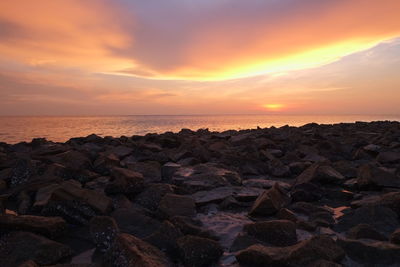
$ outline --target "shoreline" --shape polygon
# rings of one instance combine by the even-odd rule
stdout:
[[[40,138],[11,145],[0,141],[0,266],[17,266],[27,262],[33,266],[61,264],[86,264],[92,266],[229,266],[248,265],[328,266],[375,264],[387,266],[400,263],[400,123],[396,121],[365,122],[328,124],[309,123],[300,127],[290,126],[216,132],[200,129],[196,131],[182,128],[181,132],[114,137],[101,137],[93,134],[86,137],[72,138],[66,142],[52,142]],[[25,249],[19,249],[22,242]]]

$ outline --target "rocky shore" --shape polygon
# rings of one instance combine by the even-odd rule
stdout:
[[[365,122],[328,125],[309,124],[302,126],[219,132],[183,130],[179,132],[115,138],[92,135],[59,143],[39,139],[12,145],[0,142],[0,266],[78,266],[311,266],[400,266],[400,122]]]

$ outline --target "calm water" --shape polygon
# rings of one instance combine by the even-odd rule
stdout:
[[[300,126],[310,122],[325,123],[351,122],[360,121],[389,120],[400,120],[400,115],[396,116],[367,116],[363,115],[339,116],[305,116],[293,115],[289,116],[275,115],[210,115],[170,116],[137,115],[133,116],[92,116],[70,117],[0,117],[0,142],[15,143],[23,141],[30,141],[34,138],[44,137],[49,140],[60,142],[64,142],[72,137],[77,137],[86,136],[93,133],[103,136],[111,136],[118,137],[122,135],[128,136],[137,135],[142,135],[148,133],[160,133],[168,131],[176,132],[184,128],[195,130],[202,128],[208,128],[213,131],[221,131],[231,129],[246,129],[259,127],[267,127],[274,126],[279,127],[285,125]]]

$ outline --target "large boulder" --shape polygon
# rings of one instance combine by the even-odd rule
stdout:
[[[157,248],[147,243],[134,236],[127,234],[119,234],[116,238],[109,250],[105,253],[103,260],[104,266],[117,267],[152,267],[156,266],[165,267],[172,266],[172,264],[163,252],[162,252]]]
[[[290,199],[284,190],[276,183],[273,188],[265,191],[256,199],[248,215],[255,216],[265,216],[272,215],[278,212],[282,208],[288,205],[290,201]]]
[[[109,183],[105,189],[105,192],[109,194],[116,194],[121,193],[126,194],[130,196],[140,193],[144,188],[144,180],[143,175],[137,172],[124,168],[114,167],[111,172],[113,180]]]
[[[158,182],[161,181],[161,166],[159,162],[153,161],[149,161],[145,162],[140,162],[128,163],[127,165],[128,169],[129,169],[142,174],[146,183],[154,182]]]
[[[273,246],[285,246],[294,245],[297,241],[296,228],[296,224],[290,221],[286,220],[274,220],[270,221],[258,222],[250,224],[244,226],[244,231],[248,233],[251,236],[253,236],[262,241]]]
[[[362,264],[365,264],[365,266],[396,266],[400,261],[400,246],[386,242],[365,239],[355,240],[353,239],[339,238],[337,242],[344,250],[349,257],[353,260]]]
[[[104,251],[108,250],[118,234],[119,234],[119,230],[117,224],[113,218],[108,216],[95,216],[90,221],[90,233],[93,241],[100,250]]]
[[[331,183],[337,183],[342,182],[345,178],[345,177],[329,165],[321,163],[315,163],[302,172],[296,179],[296,185],[304,183],[318,183],[322,184]]]
[[[167,193],[162,199],[161,199],[158,210],[162,216],[169,218],[176,216],[194,216],[196,213],[196,209],[195,202],[192,197],[187,196],[172,194]]]
[[[375,187],[400,187],[400,178],[394,173],[390,172],[384,168],[378,167],[371,164],[365,164],[358,169],[357,182],[358,186],[362,188]]]
[[[21,215],[17,216],[10,214],[4,214],[0,216],[0,232],[19,231],[26,231],[46,236],[50,238],[55,238],[60,236],[65,233],[67,225],[65,221],[60,217],[49,217],[26,215]]]
[[[370,239],[374,240],[387,241],[387,237],[378,231],[373,227],[371,225],[365,224],[359,224],[349,229],[346,233],[346,237],[352,239]]]
[[[148,186],[147,186],[144,191],[139,194],[135,197],[134,202],[148,209],[153,211],[157,210],[157,209],[162,198],[168,193],[174,193],[176,187],[172,185],[166,184],[152,184]]]
[[[399,163],[400,161],[400,152],[392,151],[387,151],[385,152],[380,152],[376,158],[378,162],[383,163]]]
[[[0,242],[0,266],[18,266],[26,261],[31,260],[40,265],[48,265],[55,264],[61,260],[72,255],[72,250],[67,246],[32,233],[26,232],[12,232],[1,237]]]
[[[209,239],[193,236],[188,235],[178,239],[178,245],[181,256],[185,266],[202,267],[210,266],[214,263],[217,262],[223,253],[223,249],[221,247],[218,242]]]
[[[270,247],[262,245],[254,245],[237,253],[236,258],[241,265],[248,266],[291,266],[296,267],[305,266],[319,260],[324,260],[338,262],[344,258],[345,254],[343,250],[337,245],[335,241],[328,236],[324,235],[315,236],[307,240],[305,240],[295,245],[284,247]]]

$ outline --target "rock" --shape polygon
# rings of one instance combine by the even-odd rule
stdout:
[[[315,184],[311,183],[302,183],[294,186],[291,191],[290,194],[291,197],[293,202],[312,202],[320,200],[323,197],[324,193],[321,189],[320,187]]]
[[[11,173],[9,179],[10,187],[14,187],[21,184],[27,183],[32,177],[36,172],[34,165],[32,161],[27,159],[18,159],[16,162],[14,167],[12,168]]]
[[[259,179],[247,179],[243,181],[243,186],[250,187],[261,188],[265,189],[269,189],[273,187],[275,183],[278,183],[280,187],[286,190],[289,190],[291,187],[291,185],[287,183],[273,180]]]
[[[66,222],[60,217],[47,217],[27,215],[21,215],[17,216],[9,214],[0,215],[0,232],[21,231],[26,231],[46,236],[50,238],[55,238],[60,236],[64,234],[67,226]]]
[[[143,240],[155,246],[169,255],[174,258],[177,258],[179,254],[177,240],[183,236],[182,232],[169,221],[164,221],[160,228],[155,232]]]
[[[394,244],[400,245],[400,229],[398,229],[394,231],[390,236],[390,242]]]
[[[189,193],[194,193],[197,191],[208,190],[216,187],[234,185],[241,185],[242,180],[238,173],[231,171],[226,169],[220,168],[212,164],[202,164],[192,167],[188,167],[182,168],[176,171],[172,179],[173,183],[186,189]]]
[[[367,239],[359,240],[339,238],[337,242],[344,250],[349,257],[353,260],[360,263],[364,264],[368,266],[391,266],[400,262],[400,246],[392,244],[387,242],[368,240]]]
[[[357,178],[357,183],[359,187],[363,188],[374,187],[372,186],[379,187],[400,187],[400,178],[393,173],[389,172],[382,168],[377,167],[371,164],[365,164],[359,168]]]
[[[304,183],[311,183],[309,182],[316,183],[324,184],[329,183],[338,183],[343,181],[344,180],[344,176],[342,175],[330,166],[322,163],[315,163],[308,168],[299,175],[296,179],[296,185]]]
[[[277,218],[281,219],[282,220],[288,220],[293,222],[297,222],[297,216],[291,211],[285,208],[281,208],[277,214],[276,213]]]
[[[26,232],[12,232],[1,237],[0,242],[0,266],[17,266],[29,260],[31,260],[40,265],[46,265],[55,264],[61,260],[72,255],[71,249],[67,246],[56,242],[35,234]]]
[[[370,144],[365,146],[364,145],[363,149],[368,152],[375,154],[375,153],[379,153],[379,152],[381,148],[381,146],[373,144]]]
[[[128,169],[129,169],[142,174],[146,183],[159,182],[161,181],[161,164],[155,161],[148,161],[146,162],[140,162],[128,163],[127,165]]]
[[[166,184],[150,184],[152,185],[147,186],[145,190],[136,196],[135,200],[135,204],[136,203],[150,210],[155,211],[158,207],[160,202],[164,195],[168,193],[174,193],[176,187],[172,185]]]
[[[29,211],[33,203],[32,204],[32,200],[30,196],[26,191],[23,191],[19,193],[17,197],[18,207],[18,214],[23,215],[27,214]]]
[[[282,208],[289,204],[290,199],[281,187],[276,183],[273,188],[265,191],[257,198],[251,209],[249,213],[252,216],[260,215],[261,216],[272,215],[278,212]]]
[[[290,221],[286,220],[275,220],[271,221],[258,222],[250,224],[244,226],[244,230],[250,235],[255,237],[271,245],[276,246],[287,246],[294,245],[297,241],[296,228],[296,224]]]
[[[108,154],[113,154],[117,156],[118,158],[122,159],[126,157],[132,153],[133,151],[133,149],[122,145],[114,147],[111,150],[106,152]]]
[[[324,260],[318,260],[316,261],[311,263],[306,266],[308,267],[342,267],[343,265],[330,261]]]
[[[19,265],[18,267],[39,267],[39,265],[37,265],[33,260],[29,260]]]
[[[117,224],[113,218],[108,216],[95,216],[90,221],[90,233],[92,238],[98,249],[102,251],[106,251],[110,248],[116,237],[119,233],[119,230]]]
[[[253,245],[262,243],[261,242],[261,241],[255,237],[250,235],[246,233],[239,233],[234,240],[229,250],[231,252],[237,252],[237,251],[245,249]]]
[[[210,266],[214,263],[217,262],[223,253],[223,250],[220,245],[216,241],[204,238],[193,236],[188,235],[178,239],[178,243],[179,249],[183,262],[185,266],[191,266],[195,267]]]
[[[130,195],[134,195],[140,193],[144,188],[144,179],[142,174],[133,171],[125,168],[114,167],[111,173],[114,180],[110,183],[109,183],[105,189],[106,194],[116,194],[120,193]]]
[[[165,164],[161,167],[161,176],[163,181],[170,181],[175,173],[175,172],[181,168],[181,165],[171,162],[169,162]]]
[[[121,208],[114,211],[111,215],[115,220],[119,228],[122,233],[127,233],[135,236],[139,238],[144,238],[150,235],[156,231],[161,227],[161,223],[158,221],[144,214],[143,215],[143,211],[133,208],[129,209]]]
[[[346,237],[352,239],[370,239],[383,241],[387,241],[387,237],[368,224],[359,224],[349,229],[346,233]]]
[[[377,157],[376,160],[381,163],[399,163],[400,161],[400,152],[388,151],[386,152],[380,152]]]
[[[105,266],[120,267],[129,267],[133,266],[142,267],[152,267],[157,266],[164,267],[173,266],[166,256],[166,255],[157,248],[131,235],[127,234],[119,234],[116,238],[110,249],[106,253],[103,258],[103,262]]]
[[[385,234],[389,234],[399,227],[398,217],[396,213],[389,208],[381,206],[365,206],[348,212],[339,218],[338,224],[334,227],[336,231],[342,232],[348,230],[352,227],[359,224],[367,224],[373,227],[377,230]]]
[[[281,161],[277,159],[270,160],[268,164],[271,175],[278,177],[286,177],[291,175],[290,168],[282,163]]]
[[[319,236],[315,236],[307,240],[305,240],[295,245],[284,247],[271,247],[260,245],[254,245],[244,250],[240,251],[236,254],[236,258],[241,265],[250,266],[305,266],[319,260],[325,260],[334,262],[338,262],[344,258],[345,254],[343,250],[329,237],[325,235],[321,235]]]
[[[244,187],[240,187],[226,186],[224,187],[220,187],[213,189],[205,191],[199,191],[191,195],[197,205],[199,206],[211,203],[218,203],[231,196],[238,200],[247,201],[251,201],[256,199],[264,190],[258,188]]]
[[[158,209],[160,213],[169,218],[176,216],[194,216],[196,213],[196,209],[195,202],[192,197],[173,194],[167,193],[161,200]]]
[[[181,216],[176,216],[172,218],[171,217],[171,222],[185,235],[192,235],[210,239],[217,240],[219,239],[210,231],[204,228],[201,222],[192,218]]]
[[[80,152],[74,150],[70,150],[53,156],[49,156],[49,157],[53,162],[58,163],[74,171],[78,171],[90,168],[91,166],[91,162],[89,158],[87,156]]]

